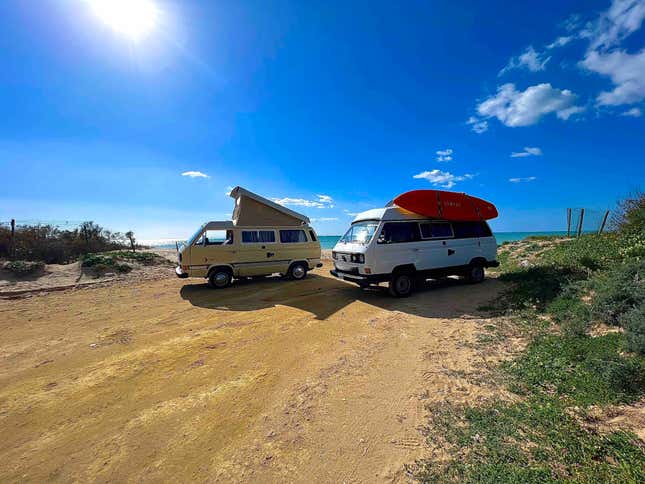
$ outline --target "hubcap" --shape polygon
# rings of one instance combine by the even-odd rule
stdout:
[[[406,276],[402,276],[397,279],[396,285],[397,291],[401,293],[405,293],[409,291],[410,285],[411,284],[410,279]]]
[[[222,272],[215,274],[215,284],[218,286],[222,286],[227,284],[228,280],[228,274]]]
[[[302,278],[305,274],[305,269],[300,265],[298,265],[293,268],[292,273],[295,278],[298,279]]]
[[[472,275],[473,279],[478,280],[482,279],[483,277],[483,270],[481,267],[477,267],[472,270]]]

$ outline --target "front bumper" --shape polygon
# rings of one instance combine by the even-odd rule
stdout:
[[[376,284],[385,281],[389,279],[388,275],[384,274],[369,275],[355,274],[340,270],[336,268],[337,269],[330,270],[330,274],[337,278],[351,282],[355,283],[362,286],[366,286],[370,284]]]
[[[180,266],[177,266],[175,270],[176,274],[178,278],[187,278],[189,277],[188,273],[184,272],[183,271]]]

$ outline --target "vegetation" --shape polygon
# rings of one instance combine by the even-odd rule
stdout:
[[[90,268],[96,273],[101,274],[112,271],[123,273],[131,272],[132,267],[129,263],[135,262],[144,265],[153,265],[162,264],[166,262],[163,258],[154,253],[140,252],[114,251],[114,252],[86,254],[82,258],[82,267],[86,268]]]
[[[457,407],[450,404],[431,409],[432,419],[426,430],[429,441],[443,445],[451,458],[444,462],[425,460],[417,462],[409,471],[421,481],[455,480],[469,482],[643,482],[645,475],[645,444],[635,435],[623,430],[601,432],[595,428],[592,407],[632,403],[645,395],[645,206],[641,196],[620,205],[619,215],[613,218],[617,232],[601,235],[588,235],[534,252],[530,267],[523,267],[507,256],[502,258],[501,279],[510,283],[510,288],[489,309],[508,316],[497,325],[488,325],[478,343],[494,344],[509,334],[528,338],[530,342],[523,353],[499,367],[497,375],[518,398],[510,402],[497,401],[480,407]]]
[[[11,229],[0,225],[0,258],[30,261],[42,261],[46,263],[67,263],[77,260],[80,256],[91,253],[124,249],[130,246],[132,249],[135,245],[134,235],[129,239],[122,234],[117,232],[113,233],[92,222],[84,222],[77,228],[73,230],[62,230],[50,225],[17,226],[12,245]]]
[[[30,261],[17,260],[15,261],[6,262],[2,267],[5,270],[14,274],[14,275],[21,276],[34,274],[40,272],[44,269],[44,263],[37,261],[34,262]]]

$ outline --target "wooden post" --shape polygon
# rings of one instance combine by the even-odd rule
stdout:
[[[602,233],[606,224],[607,219],[610,212],[609,210],[606,210],[600,227],[598,231],[599,236]]]
[[[16,251],[15,244],[15,219],[11,219],[11,243],[10,254],[11,258],[15,260]]]
[[[577,232],[577,237],[580,237],[582,232],[585,210],[586,209],[582,208],[580,213],[580,217]]]
[[[571,219],[572,214],[572,210],[571,208],[567,208],[567,235],[568,239],[570,237]]]

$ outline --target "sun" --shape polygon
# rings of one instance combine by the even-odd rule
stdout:
[[[144,38],[154,30],[159,20],[160,12],[152,0],[87,0],[90,6],[99,19],[115,31],[133,41],[138,41]]]

